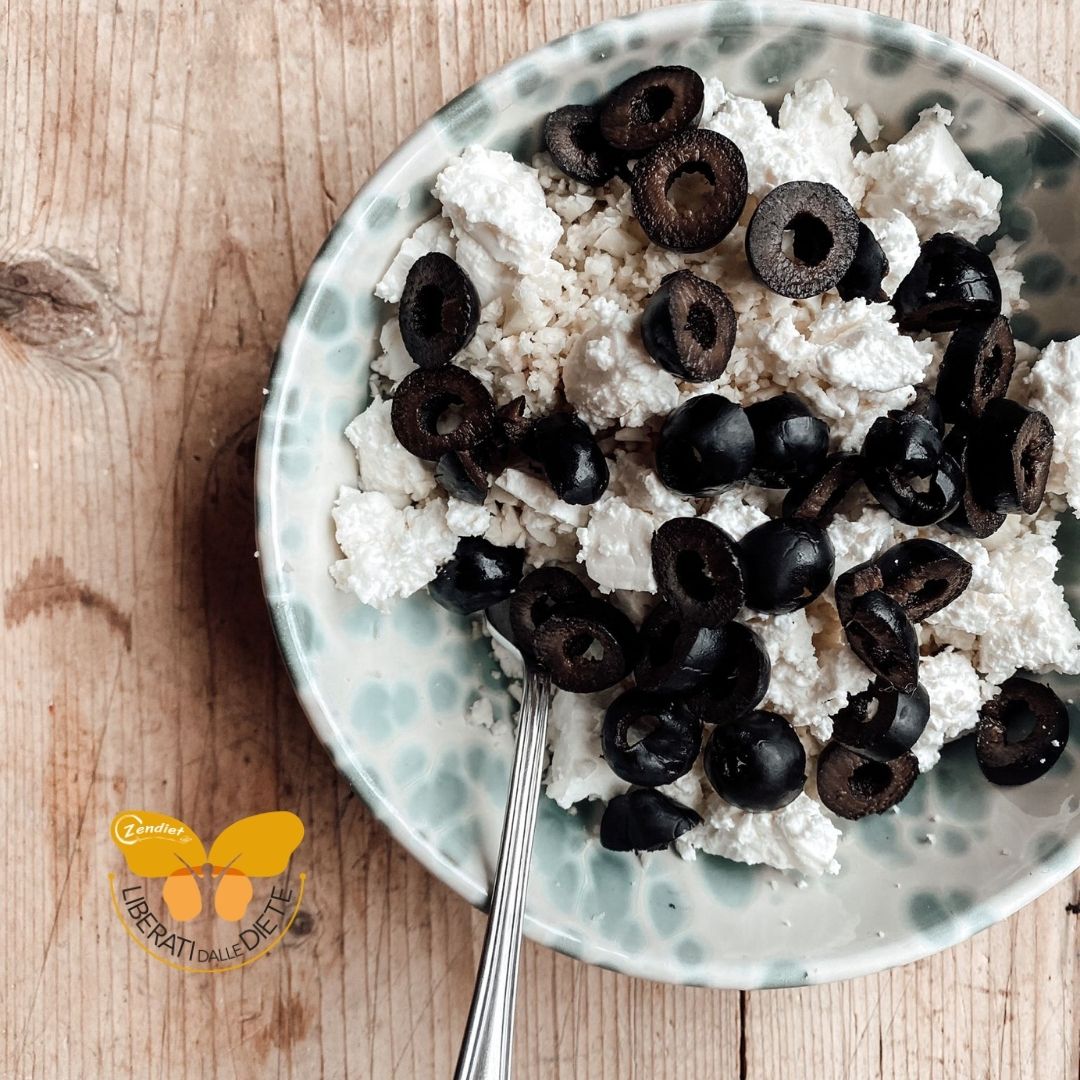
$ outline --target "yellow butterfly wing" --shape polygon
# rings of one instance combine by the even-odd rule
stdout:
[[[211,847],[208,860],[215,867],[229,867],[252,877],[274,877],[284,872],[291,856],[303,839],[304,827],[299,817],[289,811],[273,811],[243,818],[229,826],[218,836]]]
[[[122,811],[114,817],[110,829],[110,835],[124,856],[129,870],[139,876],[149,878],[166,877],[184,866],[197,867],[208,861],[203,843],[194,831],[179,819],[151,811]]]

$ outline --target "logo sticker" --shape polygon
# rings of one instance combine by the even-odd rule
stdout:
[[[124,857],[127,875],[109,874],[113,906],[128,935],[148,954],[176,969],[191,973],[218,973],[242,968],[268,954],[282,940],[299,911],[307,875],[301,871],[295,888],[288,879],[290,860],[304,838],[304,823],[290,811],[275,811],[242,818],[223,830],[207,851],[197,834],[181,820],[152,811],[137,810],[118,813],[110,825],[110,836]],[[150,883],[161,879],[160,897]],[[207,901],[212,895],[212,915]]]

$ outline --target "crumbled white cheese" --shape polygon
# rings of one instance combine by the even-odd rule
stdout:
[[[618,589],[655,593],[656,584],[652,569],[651,552],[652,536],[660,522],[653,515],[630,506],[614,496],[606,495],[595,504],[587,526],[577,531],[580,548],[577,559],[584,564],[589,576],[604,594]]]
[[[995,179],[982,175],[970,164],[948,130],[953,118],[948,110],[939,105],[923,111],[917,124],[901,139],[881,152],[857,155],[856,168],[869,182],[862,210],[872,217],[884,217],[899,209],[911,218],[923,240],[939,232],[953,232],[973,242],[998,229],[1002,187]]]
[[[674,377],[658,366],[647,354],[642,344],[636,318],[623,311],[616,302],[598,296],[589,305],[594,318],[591,328],[580,335],[565,360],[562,376],[567,400],[583,420],[595,430],[617,424],[634,427],[640,426],[653,415],[669,413],[679,403],[679,389]]]
[[[1055,431],[1052,462],[1047,487],[1048,492],[1065,496],[1073,509],[1080,509],[1080,337],[1064,342],[1053,342],[1043,350],[1026,381],[1029,407],[1042,411],[1050,419]]]
[[[882,128],[881,122],[873,108],[867,103],[863,103],[854,110],[853,116],[859,131],[867,142],[872,144],[877,141],[880,136]]]
[[[782,870],[793,870],[810,877],[839,873],[840,866],[835,857],[841,834],[818,803],[803,793],[785,807],[775,811],[754,813],[743,811],[723,802],[714,794],[707,796],[703,823],[685,833],[675,843],[683,858],[695,859],[696,849],[749,864],[766,864]]]
[[[446,517],[447,525],[454,534],[460,537],[474,537],[484,535],[492,523],[492,512],[489,507],[450,497],[447,501],[447,510]]]
[[[553,697],[549,714],[549,738],[552,754],[546,777],[546,794],[566,810],[580,801],[600,799],[605,801],[627,790],[630,786],[616,776],[602,756],[600,738],[605,710],[616,694],[612,691],[587,696],[557,690]]]
[[[336,541],[346,557],[331,566],[332,577],[339,587],[353,592],[361,601],[382,611],[388,611],[392,600],[409,596],[425,586],[434,578],[440,566],[453,555],[459,538],[446,526],[446,501],[434,498],[421,507],[409,506],[400,509],[385,493],[342,487],[332,512],[336,528]]]
[[[889,272],[882,282],[882,288],[887,296],[892,296],[901,282],[912,269],[920,254],[921,245],[918,233],[914,225],[901,211],[896,210],[887,216],[867,218],[864,222],[878,240],[889,263]]]
[[[382,352],[372,361],[372,370],[396,385],[408,374],[415,369],[415,364],[404,345],[398,318],[391,318],[385,323],[380,332],[379,341]]]
[[[517,468],[508,468],[495,479],[495,485],[504,492],[539,514],[551,519],[553,528],[560,524],[572,528],[584,527],[589,518],[589,507],[567,503],[557,497],[550,485],[544,480]]]
[[[974,729],[981,706],[994,692],[994,687],[980,678],[966,655],[949,647],[938,654],[921,658],[918,678],[929,696],[930,712],[928,725],[911,750],[918,760],[920,771],[926,772],[939,761],[941,746]]]
[[[355,451],[359,470],[359,485],[363,490],[383,492],[399,508],[421,501],[434,491],[436,486],[433,468],[426,462],[408,452],[395,437],[391,423],[391,404],[390,400],[376,399],[346,427],[345,434]]]
[[[419,225],[410,237],[404,241],[383,277],[375,287],[374,292],[377,297],[390,303],[397,303],[400,299],[408,273],[416,261],[423,255],[436,251],[455,258],[455,245],[448,220],[441,216],[436,216]]]
[[[516,161],[509,153],[472,145],[447,164],[438,175],[433,192],[453,226],[458,240],[467,235],[487,252],[490,257],[524,275],[534,273],[546,263],[562,235],[562,224],[557,214],[548,208],[536,169]]]
[[[713,498],[701,516],[724,531],[734,540],[738,541],[750,531],[769,520],[769,516],[762,507],[761,491],[750,488],[736,488],[725,491]]]

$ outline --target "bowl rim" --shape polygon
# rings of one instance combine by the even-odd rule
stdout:
[[[477,88],[499,91],[509,86],[522,68],[582,35],[617,26],[638,25],[647,34],[651,25],[676,19],[722,18],[728,8],[733,29],[748,23],[794,29],[805,28],[807,19],[830,36],[865,41],[871,26],[877,33],[892,31],[905,51],[943,50],[964,64],[968,74],[1018,107],[1027,106],[1035,118],[1080,157],[1080,121],[1059,100],[996,60],[951,38],[906,20],[813,0],[758,0],[750,7],[738,0],[693,0],[687,3],[641,11],[591,24],[524,52],[463,90],[420,124],[372,173],[331,228],[300,285],[271,364],[258,434],[255,470],[256,531],[261,580],[278,648],[298,699],[315,734],[341,773],[342,740],[328,705],[311,673],[305,653],[305,628],[288,604],[275,604],[275,569],[282,562],[276,494],[278,450],[282,426],[278,406],[296,353],[289,340],[305,328],[313,310],[312,272],[319,266],[332,266],[340,256],[340,246],[326,259],[339,233],[352,231],[370,214],[374,200],[437,139],[436,118],[463,103]],[[1067,841],[1052,862],[1038,866],[995,893],[993,906],[985,903],[939,927],[933,936],[870,940],[856,953],[818,960],[800,981],[789,975],[769,987],[804,986],[864,976],[919,960],[965,941],[1033,901],[1080,868],[1080,834]],[[665,965],[663,957],[626,953],[586,943],[564,927],[526,913],[524,929],[529,938],[571,957],[625,974],[661,982],[677,982],[683,985],[750,990],[736,963],[714,962],[691,973]],[[416,831],[370,779],[362,760],[350,755],[351,776],[345,778],[391,835],[432,874],[477,908],[486,907],[488,892]]]

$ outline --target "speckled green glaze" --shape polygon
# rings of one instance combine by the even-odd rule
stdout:
[[[441,164],[470,140],[527,152],[547,111],[568,101],[590,101],[633,68],[660,62],[690,64],[741,92],[776,104],[796,79],[828,76],[853,103],[868,101],[883,119],[887,138],[902,135],[922,107],[941,100],[958,113],[957,135],[969,154],[1007,187],[1002,233],[1020,241],[1031,309],[1016,325],[1035,340],[1080,332],[1074,296],[1080,268],[1074,209],[1080,197],[1080,126],[1061,106],[993,61],[916,27],[852,10],[783,0],[730,0],[641,13],[561,39],[511,64],[448,103],[388,160],[348,208],[316,258],[294,308],[272,374],[258,444],[257,493],[260,565],[275,631],[301,703],[337,765],[392,833],[433,872],[475,904],[484,901],[495,857],[512,746],[508,733],[467,725],[463,713],[482,694],[505,719],[512,705],[486,645],[469,625],[416,596],[384,616],[333,589],[326,567],[337,557],[328,510],[340,485],[355,483],[355,463],[340,426],[367,403],[366,378],[383,313],[371,290],[404,237],[433,210],[428,190]],[[877,971],[951,945],[1014,911],[1080,865],[1080,796],[1076,784],[1080,721],[1074,716],[1073,745],[1044,782],[1003,795],[984,783],[965,744],[946,750],[941,767],[919,782],[900,812],[848,827],[839,854],[845,874],[798,888],[789,877],[708,857],[687,864],[669,854],[638,857],[603,852],[597,844],[595,806],[566,813],[545,799],[540,809],[527,930],[534,938],[589,962],[651,978],[726,987],[802,985]],[[1067,523],[1062,577],[1075,601],[1080,594],[1080,527]],[[1078,682],[1062,679],[1059,689],[1075,697]]]

